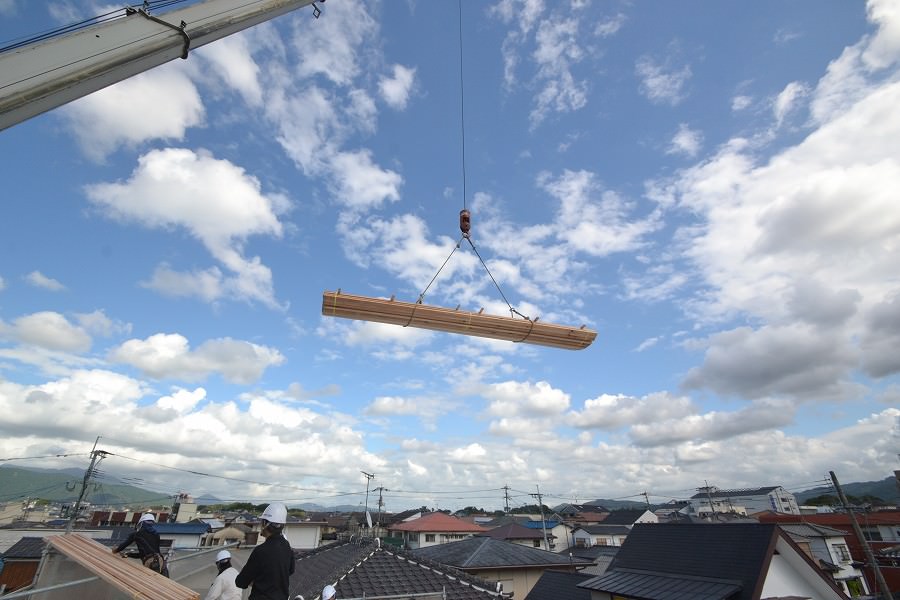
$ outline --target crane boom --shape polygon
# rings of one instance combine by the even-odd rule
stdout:
[[[82,29],[73,33],[13,49],[0,54],[0,130],[4,129],[127,78],[179,57],[186,58],[189,50],[203,45],[313,3],[314,0],[208,0],[182,9],[152,16],[142,8],[128,8],[122,17]]]

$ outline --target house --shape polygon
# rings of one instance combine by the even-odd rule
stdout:
[[[637,523],[657,523],[661,520],[655,513],[648,509],[626,509],[622,510],[616,510],[609,513],[600,524],[605,525],[622,525],[630,527]]]
[[[259,533],[254,531],[248,526],[240,524],[235,524],[213,531],[204,538],[204,545],[209,546],[217,546],[231,544],[239,544],[253,546],[257,544]]]
[[[551,571],[545,571],[524,600],[591,600],[590,591],[577,585],[591,578],[592,574],[574,573]]]
[[[29,585],[33,582],[43,552],[44,542],[41,537],[23,537],[0,556],[3,562],[3,567],[0,571],[0,595],[4,592],[11,592]]]
[[[601,546],[621,546],[624,542],[630,532],[631,528],[625,525],[614,525],[600,524],[598,525],[588,525],[576,528],[572,534],[574,542],[574,546],[578,548],[584,547]]]
[[[93,527],[106,526],[119,527],[136,525],[144,511],[104,511],[94,510],[88,519],[88,523]],[[169,513],[165,512],[156,512],[155,515],[157,523],[165,523],[169,521]]]
[[[487,531],[479,535],[487,536],[494,539],[522,545],[528,547],[549,549],[545,547],[543,531],[529,528],[514,522],[497,527],[488,529]],[[549,546],[549,535],[547,544]]]
[[[606,600],[617,599],[666,600],[674,598],[691,598],[697,600],[759,600],[781,598],[828,600],[846,600],[843,592],[791,538],[789,534],[774,524],[748,523],[720,523],[686,524],[663,523],[659,524],[638,524],[634,526],[607,573],[578,584],[591,592],[591,600]]]
[[[610,511],[598,504],[567,504],[556,505],[553,510],[555,514],[560,516],[563,521],[575,525],[595,524],[601,522]]]
[[[800,510],[794,495],[780,486],[726,490],[722,490],[714,486],[700,488],[689,500],[689,506],[683,512],[703,516],[709,513],[727,513],[750,514],[770,510],[778,513],[795,514],[800,515]]]
[[[878,564],[883,567],[881,571],[889,590],[896,592],[900,591],[900,569],[895,568],[890,558],[882,552],[900,543],[900,510],[881,511],[858,513],[854,515],[865,539],[860,541],[854,530],[850,514],[841,512],[801,515],[788,515],[769,512],[756,515],[760,522],[781,524],[803,522],[837,529],[844,532],[851,559],[861,562],[866,558],[863,543],[869,544],[876,558],[881,557]],[[870,566],[862,566],[868,589],[877,590],[875,573]]]
[[[816,561],[822,570],[830,575],[841,587],[847,596],[867,595],[869,590],[859,563],[853,561],[845,537],[845,533],[841,530],[809,523],[780,523],[780,527],[791,535],[792,539]]]
[[[504,597],[497,591],[494,583],[481,580],[469,574],[413,556],[407,551],[380,544],[379,540],[366,539],[359,542],[340,542],[299,554],[295,570],[290,580],[290,598],[300,595],[307,600],[319,600],[324,585],[333,585],[336,589],[336,598],[394,598],[406,600],[413,596],[430,600],[500,600]]]
[[[559,551],[570,547],[574,542],[571,538],[572,526],[562,521],[562,519],[547,519],[543,521],[531,519],[519,523],[528,528],[538,530],[542,532],[546,529],[550,543],[550,551]]]
[[[462,521],[459,519],[440,512],[432,512],[415,519],[390,525],[388,529],[391,536],[401,538],[404,547],[412,549],[421,548],[457,541],[487,531],[484,527]]]
[[[572,572],[591,565],[591,561],[574,557],[562,556],[555,553],[498,540],[483,535],[451,543],[413,550],[411,554],[439,563],[452,566],[483,579],[501,584],[504,592],[512,592],[514,598],[524,598],[535,584],[545,570],[552,569]]]

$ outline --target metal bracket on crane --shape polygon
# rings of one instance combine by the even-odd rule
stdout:
[[[179,27],[152,15],[144,8],[139,9],[135,9],[131,7],[126,7],[126,14],[129,15],[137,13],[152,21],[175,30],[181,35],[184,40],[181,57],[183,59],[187,59],[191,43],[191,39],[186,30],[187,23],[182,20]]]

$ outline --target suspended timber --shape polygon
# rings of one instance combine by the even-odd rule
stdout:
[[[199,600],[200,594],[135,562],[120,557],[98,542],[78,534],[66,534],[44,538],[46,542],[57,551],[99,577],[129,598],[161,600]],[[72,597],[83,597],[73,593]]]
[[[322,314],[328,316],[414,327],[460,334],[575,350],[587,348],[596,338],[597,332],[583,326],[576,327],[545,323],[534,320],[506,317],[400,301],[347,294],[340,291],[325,291],[323,295]]]

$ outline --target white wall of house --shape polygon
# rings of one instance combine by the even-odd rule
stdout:
[[[845,538],[841,537],[826,537],[825,542],[832,559],[831,562],[840,568],[839,572],[834,574],[834,578],[844,590],[847,595],[852,596],[847,586],[847,580],[859,580],[865,594],[869,594],[869,591],[866,580],[862,571],[852,565],[852,559]]]
[[[161,540],[172,540],[171,548],[175,549],[182,548],[195,548],[200,546],[202,538],[204,534],[196,533],[185,534],[171,533],[160,534]]]
[[[284,530],[284,535],[292,548],[305,550],[318,548],[321,537],[321,523],[287,523]],[[260,537],[260,543],[264,539]]]
[[[818,600],[842,600],[844,596],[828,584],[823,575],[806,561],[803,556],[783,539],[779,539],[776,543],[777,553],[772,556],[768,571],[765,576],[761,598],[771,597],[796,596],[814,598]]]
[[[624,542],[627,536],[626,534],[593,534],[589,533],[583,529],[578,529],[573,533],[574,545],[583,547],[602,546],[621,546]]]
[[[392,535],[403,539],[407,548],[411,549],[424,548],[441,544],[459,541],[473,536],[473,533],[467,532],[423,532],[393,531]]]

